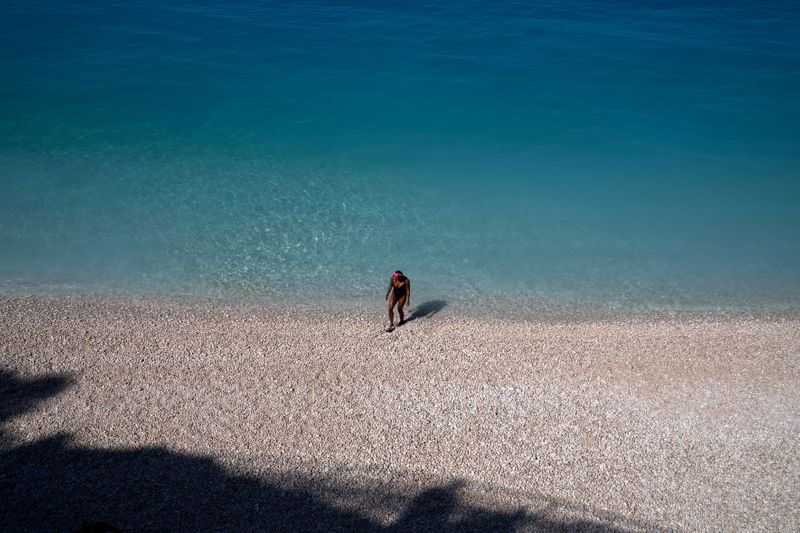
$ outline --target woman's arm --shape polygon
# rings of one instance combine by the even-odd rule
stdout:
[[[407,278],[406,285],[407,283],[407,294],[406,298],[405,305],[407,308],[410,304],[411,292],[411,284],[410,279]]]
[[[390,278],[388,287],[386,291],[385,297],[385,301],[386,299],[388,302],[390,291],[391,293],[392,287],[392,278]]]

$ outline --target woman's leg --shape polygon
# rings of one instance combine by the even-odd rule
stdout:
[[[402,296],[397,302],[397,307],[400,319],[399,324],[403,324],[405,319],[404,314],[404,308],[407,297],[408,296]]]
[[[394,307],[397,302],[396,298],[395,298],[394,294],[391,294],[389,299],[388,308],[389,322],[390,320],[389,331],[394,327]]]

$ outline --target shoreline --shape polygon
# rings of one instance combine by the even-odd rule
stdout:
[[[413,304],[406,309],[406,314],[412,314],[416,311],[425,315],[438,313],[446,309],[446,314],[478,320],[524,322],[593,322],[695,320],[722,320],[744,318],[771,320],[790,320],[800,317],[800,306],[787,305],[775,306],[755,305],[751,306],[731,305],[686,305],[664,306],[636,303],[627,306],[586,301],[537,300],[533,297],[525,297],[514,300],[500,297],[490,297],[485,304],[469,299],[453,299],[443,295],[436,294],[422,299],[415,297]],[[0,302],[15,300],[57,304],[67,302],[83,305],[137,306],[178,310],[185,312],[223,310],[227,312],[257,314],[268,313],[329,316],[334,313],[363,317],[379,315],[386,319],[386,303],[378,292],[374,298],[355,297],[333,303],[320,299],[317,303],[305,298],[294,299],[275,296],[254,296],[171,293],[120,290],[90,291],[73,289],[55,290],[25,289],[9,290],[4,288],[0,290]]]
[[[75,529],[86,511],[125,530],[150,530],[162,520],[176,520],[176,529],[257,529],[272,520],[283,520],[292,529],[321,529],[325,524],[350,529],[454,527],[477,530],[535,527],[610,528],[659,531],[674,529],[793,529],[800,520],[800,500],[791,488],[800,475],[800,398],[800,315],[793,313],[642,315],[567,319],[470,316],[450,304],[385,334],[383,305],[341,313],[276,306],[223,305],[218,302],[110,299],[106,297],[0,296],[0,365],[5,413],[0,426],[2,463],[11,467],[0,493],[7,507],[0,511],[0,529]],[[265,502],[264,493],[288,495],[291,506]],[[219,483],[228,489],[195,492],[188,487]],[[107,489],[101,496],[93,487],[97,482]],[[55,511],[38,515],[41,504]],[[180,502],[163,507],[159,498]]]

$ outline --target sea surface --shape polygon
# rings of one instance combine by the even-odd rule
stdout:
[[[418,2],[106,1],[6,0],[0,18],[0,291],[125,292],[170,295],[205,295],[293,302],[381,301],[390,272],[400,268],[413,280],[416,301],[507,302],[623,308],[798,308],[800,301],[800,9],[798,2],[566,1],[526,2]]]

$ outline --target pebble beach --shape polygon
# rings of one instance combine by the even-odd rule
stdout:
[[[0,108],[0,533],[235,532],[800,531],[800,127],[800,10],[797,2],[598,2],[593,0],[420,2],[238,1],[228,2],[80,2],[12,0],[3,4]],[[393,294],[412,298],[407,322],[390,330],[385,302],[399,268],[413,282]]]
[[[16,295],[0,297],[0,529],[4,531],[76,531],[84,520],[103,521],[125,531],[272,530],[618,530],[622,531],[725,530],[790,531],[800,528],[800,399],[800,315],[793,313],[697,313],[588,317],[484,317],[441,306],[418,313],[391,334],[385,332],[384,308],[326,311],[272,306],[96,297]]]

